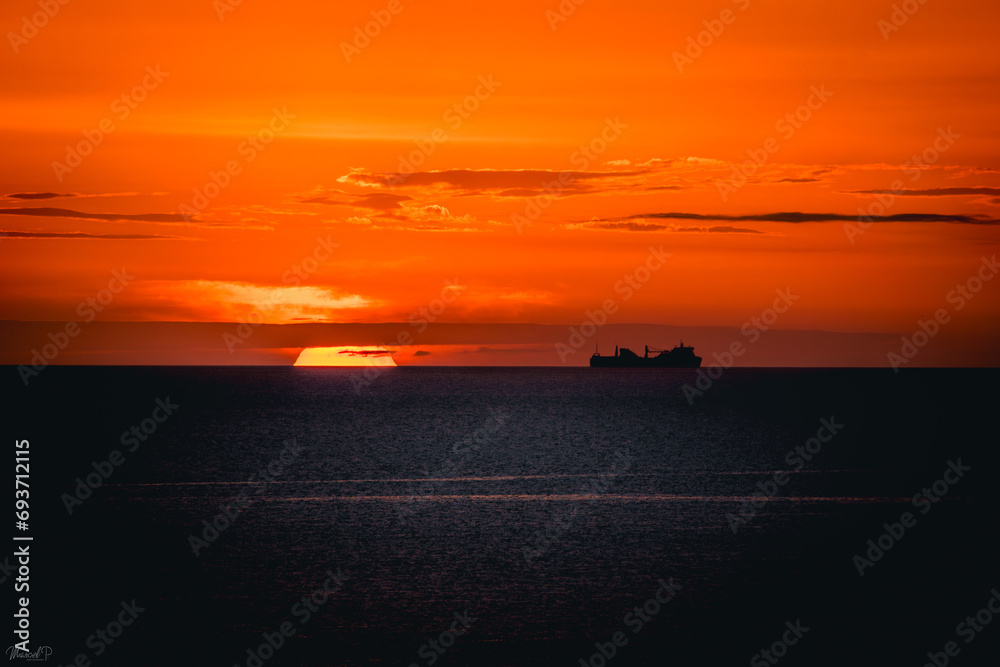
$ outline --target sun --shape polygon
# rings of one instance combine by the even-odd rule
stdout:
[[[333,347],[315,347],[303,349],[296,360],[293,366],[302,367],[368,367],[372,366],[387,367],[395,367],[396,365],[389,351],[382,347],[376,346],[337,346]]]

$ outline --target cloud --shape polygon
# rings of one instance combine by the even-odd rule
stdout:
[[[37,193],[13,193],[5,195],[3,198],[19,200],[40,200],[58,198],[74,197],[76,195],[70,194],[64,194],[48,192],[41,192]]]
[[[336,190],[331,190],[321,195],[299,199],[302,203],[311,204],[319,204],[339,206],[347,206],[377,210],[392,210],[400,208],[402,202],[414,199],[409,196],[386,193],[368,193],[361,195],[356,195]]]
[[[422,199],[433,197],[487,196],[495,198],[528,198],[546,194],[560,198],[578,195],[605,194],[642,194],[672,190],[713,189],[733,178],[734,163],[710,158],[688,157],[684,158],[655,158],[640,162],[625,159],[606,162],[596,171],[541,169],[454,169],[435,171],[419,171],[408,174],[369,171],[361,168],[354,168],[336,180],[343,185],[379,190],[399,189]],[[758,186],[807,186],[829,182],[854,172],[895,171],[906,166],[881,163],[842,165],[774,164],[766,164],[745,180]],[[950,166],[922,165],[926,169],[942,173],[954,171]],[[959,194],[962,189],[941,188],[939,194]],[[993,194],[987,190],[974,191],[967,194]]]
[[[345,205],[356,209],[346,216],[351,222],[368,224],[373,229],[393,229],[423,231],[489,230],[490,220],[477,224],[473,216],[432,215],[432,210],[442,204],[458,209],[462,197],[488,197],[498,202],[511,199],[564,198],[576,196],[653,195],[668,197],[670,192],[711,191],[731,175],[733,164],[710,158],[688,157],[606,162],[594,171],[542,169],[451,169],[400,174],[354,168],[336,180],[345,190],[362,189],[355,195],[341,190],[315,191],[301,201]],[[611,217],[568,225],[572,227],[637,232],[651,232],[766,235],[772,232],[745,225],[712,223],[813,223],[857,220],[855,213],[778,212],[765,214],[725,215],[670,212]],[[768,164],[751,179],[755,187],[814,188],[848,177],[856,188],[860,172],[899,169],[898,165],[879,164],[837,165]],[[974,225],[998,224],[991,216],[967,213],[902,213],[872,217],[872,222],[944,223]],[[984,203],[993,195],[1000,195],[1000,187],[941,188],[907,191],[907,196],[984,195]],[[658,219],[711,223],[688,226],[657,225]],[[854,194],[876,193],[865,190]]]
[[[420,206],[419,212],[423,214],[442,217],[446,218],[451,217],[450,211],[446,208],[437,204],[433,204],[421,207]]]
[[[597,221],[579,224],[573,226],[594,229],[637,232],[655,232],[659,231],[685,233],[725,233],[748,234],[767,234],[763,231],[748,228],[736,227],[727,225],[678,227],[674,225],[630,221],[612,222]]]
[[[390,352],[384,349],[345,349],[338,351],[338,354],[350,356],[363,356],[382,357],[391,356]]]
[[[971,187],[953,187],[918,189],[888,190],[865,190],[847,191],[848,194],[892,194],[902,196],[912,196],[931,197],[954,196],[993,195],[1000,195],[1000,188],[977,186]]]
[[[432,353],[429,351],[422,350],[418,350],[414,352],[412,356],[416,357],[421,356],[430,356]]]
[[[332,287],[261,284],[234,280],[180,280],[142,279],[129,291],[140,303],[156,303],[159,310],[170,312],[173,318],[191,321],[246,321],[250,316],[269,323],[318,322],[338,322],[356,318],[358,313],[370,307],[381,305],[380,301],[365,297],[355,292]]]
[[[710,221],[745,222],[771,222],[795,224],[821,222],[858,221],[860,216],[853,214],[791,212],[782,212],[763,214],[729,215],[688,213],[683,212],[666,212],[631,215],[624,218],[600,220],[596,222],[616,222],[647,218]],[[969,224],[974,225],[993,225],[1000,224],[1000,220],[980,215],[920,213],[902,213],[898,214],[875,216],[865,216],[863,221],[886,223],[896,222]]]
[[[670,225],[653,223],[637,222],[589,222],[570,226],[582,227],[596,229],[627,231],[638,232],[645,232],[664,231],[670,228]]]
[[[420,205],[414,201],[407,201],[397,209],[376,214],[350,216],[343,221],[349,224],[365,226],[373,230],[391,229],[395,230],[429,232],[482,232],[503,224],[492,220],[481,221],[471,214],[453,215],[449,209],[439,204]]]
[[[107,197],[128,197],[143,196],[144,193],[132,192],[96,193],[83,194],[79,193],[32,192],[25,193],[12,193],[4,195],[0,195],[0,199],[8,199],[17,201],[38,200],[44,200],[60,198],[84,198]],[[163,196],[171,193],[163,192],[145,193],[148,196]]]
[[[677,228],[673,231],[682,232],[711,233],[726,233],[749,234],[766,234],[762,231],[748,228],[735,227],[726,225],[717,225],[709,227],[685,227]]]
[[[337,180],[342,182],[365,186],[385,187],[436,188],[445,190],[452,194],[490,194],[498,196],[525,197],[545,191],[548,184],[550,190],[566,194],[599,191],[598,183],[647,174],[650,169],[639,171],[562,171],[538,169],[501,170],[493,169],[471,170],[465,169],[419,172],[408,174],[353,171]]]
[[[271,226],[263,224],[255,224],[257,220],[247,220],[227,221],[194,219],[186,220],[184,215],[177,213],[143,213],[135,214],[113,213],[88,213],[69,209],[49,207],[21,207],[17,208],[0,208],[0,215],[55,218],[67,218],[83,220],[94,220],[106,222],[143,222],[157,224],[179,224],[212,227],[222,227],[246,229],[256,229],[273,230]]]
[[[86,213],[68,209],[45,207],[34,207],[30,208],[0,208],[0,215],[70,218],[88,220],[98,220],[111,222],[122,221],[136,221],[158,223],[177,223],[182,224],[186,223],[183,215],[174,213],[125,214],[113,213]]]
[[[131,234],[95,234],[80,232],[33,232],[11,231],[0,231],[0,237],[9,238],[36,239],[75,239],[98,240],[153,240],[176,239],[180,241],[180,237],[163,235]]]
[[[312,286],[264,286],[240,282],[212,281],[196,281],[197,285],[217,294],[228,301],[264,308],[290,306],[323,310],[328,309],[362,308],[371,305],[370,301],[358,295],[337,296],[328,289]]]

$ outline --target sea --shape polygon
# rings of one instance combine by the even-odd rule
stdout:
[[[10,559],[0,563],[12,614],[29,612],[29,649],[48,665],[386,665],[411,666],[624,665],[1000,665],[1000,606],[996,502],[998,369],[724,369],[148,367],[48,367],[25,386],[14,367],[4,368],[4,427],[10,449],[30,461],[27,527],[11,526]],[[16,592],[19,549],[31,549],[27,591]],[[8,616],[10,644],[17,643],[18,616]]]

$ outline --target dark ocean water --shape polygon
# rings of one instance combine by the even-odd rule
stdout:
[[[682,392],[693,370],[498,369],[388,369],[355,392],[360,370],[279,368],[52,368],[24,387],[12,368],[5,368],[6,439],[30,439],[32,505],[31,644],[54,648],[48,664],[67,665],[82,653],[96,665],[562,665],[773,665],[757,654],[785,637],[798,639],[775,659],[781,665],[922,665],[949,640],[962,647],[953,665],[997,665],[1000,619],[966,643],[955,625],[982,609],[1000,582],[997,564],[997,370],[728,370],[691,405]],[[861,577],[853,560],[908,510],[916,521]],[[120,465],[69,514],[66,499],[116,449]],[[144,611],[109,644],[90,636],[113,621],[132,599]],[[945,477],[951,462],[969,469],[937,485],[943,500],[913,504],[912,497]],[[307,612],[300,600],[325,586],[337,590]],[[267,633],[280,648],[253,659]],[[799,639],[787,633],[786,621],[809,629]],[[276,640],[283,621],[293,637]],[[157,399],[178,406],[156,412]],[[812,446],[809,462],[794,449]],[[126,434],[135,425],[145,441]]]

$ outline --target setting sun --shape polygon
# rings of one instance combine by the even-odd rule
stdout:
[[[303,349],[293,366],[311,367],[326,366],[347,367],[396,366],[390,352],[381,347],[373,346],[338,346],[334,347],[316,347]]]

